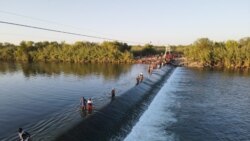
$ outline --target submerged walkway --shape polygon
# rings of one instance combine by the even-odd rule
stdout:
[[[80,123],[76,125],[66,132],[56,138],[56,141],[63,141],[68,140],[72,141],[83,140],[93,141],[100,140],[109,140],[113,136],[119,132],[120,132],[121,128],[127,124],[133,115],[134,111],[139,107],[140,107],[142,102],[146,100],[149,97],[156,94],[162,86],[161,84],[165,79],[169,77],[174,69],[175,68],[171,66],[167,66],[160,69],[154,70],[150,78],[145,79],[140,85],[136,86],[129,90],[119,97],[117,97],[104,107],[98,111],[94,113]]]

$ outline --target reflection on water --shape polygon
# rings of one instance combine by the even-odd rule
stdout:
[[[146,73],[146,65],[114,64],[81,64],[59,63],[6,63],[0,62],[0,140],[6,141],[17,140],[17,128],[22,127],[31,133],[36,139],[51,140],[60,133],[65,131],[71,126],[78,123],[82,120],[91,116],[102,107],[111,102],[111,97],[110,93],[113,86],[116,88],[117,92],[116,96],[119,97],[126,91],[134,86],[136,82],[135,77],[141,72]],[[92,112],[83,112],[79,111],[79,105],[80,97],[84,97],[88,98],[92,98],[96,108]]]
[[[93,111],[94,110],[81,110],[83,109],[79,110],[79,112],[82,118],[86,118],[86,116],[91,115]]]
[[[145,79],[137,86],[135,86],[127,91],[122,95],[114,99],[107,105],[103,107],[95,112],[91,116],[87,115],[85,120],[74,126],[65,132],[56,137],[55,141],[66,141],[70,140],[75,141],[80,141],[84,140],[91,141],[107,141],[111,139],[117,139],[126,134],[127,134],[133,124],[135,119],[141,114],[146,106],[151,100],[161,87],[164,80],[170,76],[174,68],[170,67],[165,67],[160,70],[154,71],[150,78]]]
[[[31,133],[36,140],[53,140],[57,136],[62,134],[70,140],[75,137],[81,139],[88,137],[93,140],[97,138],[104,140],[114,137],[122,139],[138,118],[144,108],[143,103],[147,106],[152,96],[156,94],[157,105],[149,107],[149,115],[144,116],[144,121],[139,124],[144,129],[154,129],[173,133],[177,137],[171,140],[249,140],[250,122],[249,106],[250,94],[249,96],[250,77],[249,73],[245,71],[234,72],[230,71],[202,70],[196,70],[184,68],[179,68],[175,70],[172,79],[166,81],[168,84],[163,91],[159,95],[158,90],[162,87],[161,83],[165,80],[163,76],[167,71],[170,76],[172,69],[168,68],[155,71],[151,76],[146,75],[147,66],[142,65],[92,64],[42,63],[31,64],[13,63],[0,63],[0,141],[7,141],[17,140],[17,128],[22,127]],[[86,98],[92,98],[96,108],[92,111],[83,111],[79,109],[79,101],[82,96]],[[136,77],[141,72],[145,73],[145,78],[142,83],[135,87]],[[163,121],[170,120],[167,116],[169,112],[174,115],[170,117],[177,119],[173,125]],[[116,97],[112,99],[110,93],[113,86],[117,89]],[[162,139],[167,140],[167,135],[162,134]],[[75,133],[70,136],[63,133]],[[150,125],[144,128],[145,123]],[[143,131],[138,128],[139,133]],[[59,137],[58,140],[65,140]],[[162,121],[161,117],[166,118]],[[129,127],[121,128],[128,125]],[[102,136],[95,136],[98,134]]]
[[[16,72],[18,70],[18,66],[17,65],[13,65],[13,63],[6,63],[0,62],[0,74],[11,73]]]
[[[101,75],[106,79],[110,79],[119,78],[120,74],[126,73],[131,70],[132,65],[128,64],[83,64],[63,63],[42,63],[44,62],[36,63],[12,63],[0,62],[0,74],[11,73],[18,71],[22,71],[26,78],[27,77],[28,77],[36,75],[44,75],[48,76],[64,74],[67,75],[76,75],[80,77],[82,77],[92,75]]]

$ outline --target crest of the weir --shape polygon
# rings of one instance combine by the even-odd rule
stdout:
[[[110,103],[91,115],[91,116],[85,119],[75,126],[56,138],[57,141],[69,141],[86,140],[91,141],[102,140],[106,140],[123,125],[126,118],[137,105],[143,102],[144,99],[150,95],[154,95],[157,93],[152,93],[152,90],[156,89],[160,89],[159,85],[168,77],[169,77],[174,68],[169,66],[156,70],[155,70],[151,76],[138,85],[130,89],[120,96],[113,99]]]

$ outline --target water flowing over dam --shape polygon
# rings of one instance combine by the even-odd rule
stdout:
[[[155,96],[162,86],[163,82],[170,76],[174,69],[174,67],[167,66],[161,69],[155,70],[151,76],[143,81],[143,82],[127,91],[119,97],[115,97],[111,102],[85,119],[78,124],[74,126],[70,129],[57,137],[56,140],[58,141],[69,140],[73,141],[80,140],[86,140],[90,141],[101,140],[109,140],[113,138],[117,135],[121,136],[125,136],[132,128],[123,129],[130,124],[133,118],[139,118],[140,113],[140,109],[145,101],[149,102]]]
[[[190,140],[194,141],[229,140],[241,140],[248,141],[250,138],[249,134],[250,130],[250,113],[249,109],[250,89],[249,73],[245,72],[238,72],[194,69],[183,67],[177,67],[167,66],[154,70],[151,76],[147,72],[147,66],[139,64],[129,65],[117,65],[99,64],[95,65],[77,64],[26,64],[0,63],[0,128],[0,141],[14,141],[18,140],[17,129],[21,127],[30,133],[33,141],[75,141],[82,140],[93,141],[97,140],[106,141],[133,141],[137,140],[148,141],[156,140],[159,141],[183,141]],[[92,113],[80,110],[79,101],[82,96],[86,98],[92,98],[94,102],[94,109]],[[144,81],[136,86],[136,78],[140,73],[144,73]],[[112,100],[110,92],[112,88],[116,88],[116,96]]]

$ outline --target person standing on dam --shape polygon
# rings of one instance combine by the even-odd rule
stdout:
[[[87,101],[83,96],[80,100],[80,103],[82,110],[85,110],[87,106]]]
[[[93,102],[91,98],[89,98],[87,102],[87,110],[91,111],[93,107]]]
[[[140,82],[140,76],[137,76],[136,79],[136,84],[137,86]]]
[[[142,82],[144,78],[143,73],[140,73],[139,77],[140,83]]]
[[[148,71],[149,75],[151,75],[154,68],[153,64],[151,63],[149,66]]]
[[[114,98],[115,96],[115,88],[113,88],[111,92],[111,97]]]

